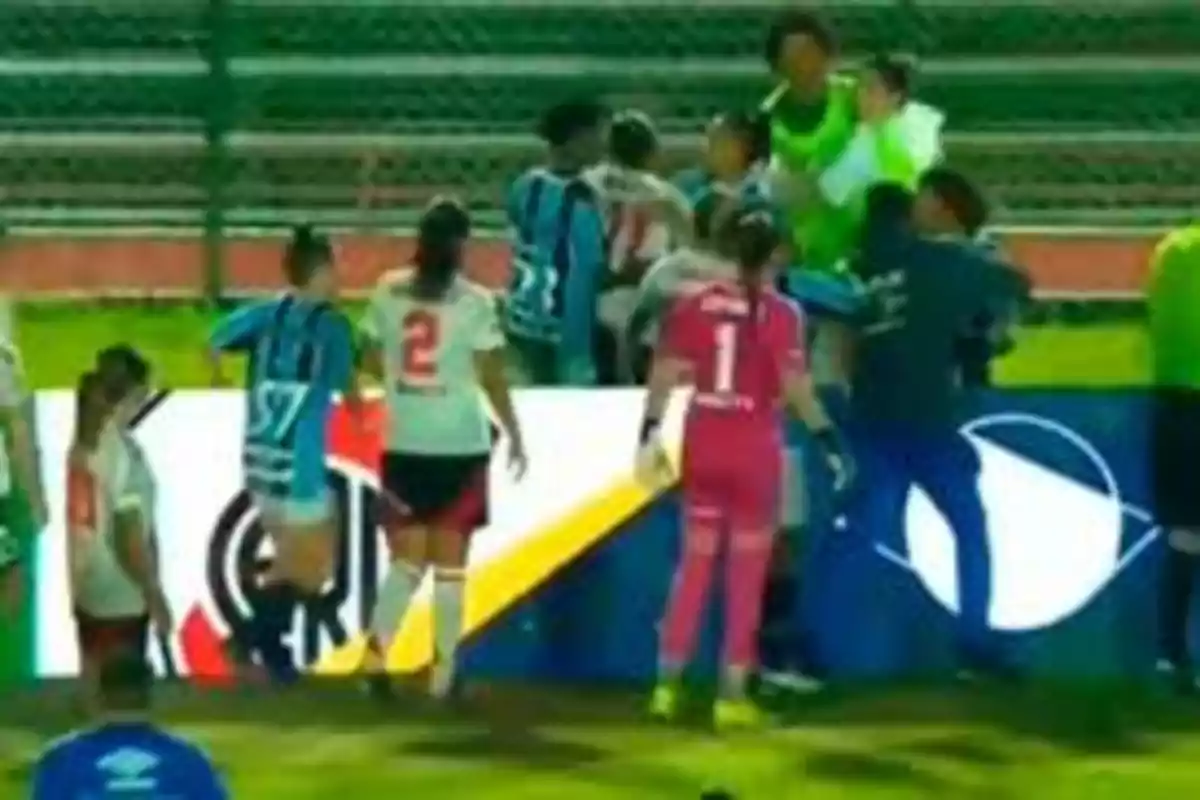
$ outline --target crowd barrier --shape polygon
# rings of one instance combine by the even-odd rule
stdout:
[[[514,483],[499,458],[492,471],[492,521],[473,541],[467,607],[467,670],[490,677],[547,680],[642,680],[654,670],[656,629],[677,551],[679,517],[671,490],[652,497],[632,481],[631,470],[642,400],[641,390],[522,390],[515,399],[527,431],[532,467],[524,482]],[[1036,676],[1125,676],[1150,673],[1154,660],[1153,590],[1161,540],[1147,507],[1144,398],[1134,392],[996,392],[982,397],[978,414],[963,430],[980,453],[993,573],[990,623],[1010,657]],[[246,613],[247,568],[265,554],[266,543],[240,488],[239,444],[244,402],[240,392],[174,392],[136,430],[159,475],[158,525],[165,587],[178,616],[177,634],[153,647],[160,668],[217,680],[228,673],[219,644],[236,616]],[[866,679],[933,673],[951,669],[951,630],[957,593],[952,536],[925,497],[911,493],[901,537],[831,524],[814,526],[802,554],[801,601],[794,625],[813,661],[833,678]],[[341,512],[343,535],[336,580],[320,603],[298,614],[291,639],[299,663],[316,673],[351,669],[387,557],[375,516],[378,407],[371,407],[364,427],[339,410],[332,423],[330,468]],[[31,669],[39,676],[68,676],[79,668],[70,625],[63,545],[64,454],[73,422],[73,402],[64,391],[39,394],[39,436],[46,462],[53,519],[37,548],[34,576],[35,649]],[[430,659],[429,586],[425,586],[406,619],[389,663],[396,669],[415,669]],[[713,664],[716,616],[705,632],[705,664]],[[679,442],[678,403],[666,427],[668,441]]]

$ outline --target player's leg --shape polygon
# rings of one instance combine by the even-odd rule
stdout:
[[[478,456],[450,457],[443,460],[439,492],[444,491],[448,502],[439,504],[441,510],[434,521],[430,544],[434,569],[434,590],[433,619],[435,659],[431,677],[431,693],[439,699],[448,697],[455,688],[458,677],[458,648],[464,624],[464,602],[467,560],[471,534],[486,523],[488,507],[488,454]]]
[[[1158,391],[1153,400],[1151,426],[1151,462],[1154,509],[1156,518],[1167,532],[1167,541],[1158,590],[1159,669],[1179,690],[1191,692],[1196,688],[1194,661],[1188,643],[1189,616],[1196,589],[1197,571],[1200,567],[1200,502],[1191,477],[1194,454],[1200,446],[1200,410],[1194,407],[1196,400],[1181,392]]]
[[[386,686],[386,659],[399,627],[424,575],[429,554],[429,531],[424,521],[419,499],[422,483],[427,477],[425,458],[419,456],[385,453],[381,469],[383,482],[380,515],[388,543],[390,562],[371,614],[364,668],[368,674],[382,677],[373,686],[382,692]]]
[[[273,678],[285,682],[298,676],[292,657],[283,640],[291,625],[299,597],[288,578],[294,568],[290,561],[293,557],[289,544],[285,500],[261,494],[254,494],[253,501],[259,516],[259,523],[274,549],[274,558],[266,574],[247,576],[247,582],[255,587],[250,594],[251,614],[247,620],[233,629],[228,654],[238,668],[248,671],[253,668],[255,652],[260,657],[262,665]]]
[[[725,523],[719,489],[703,472],[688,464],[686,449],[680,496],[683,524],[680,559],[675,570],[665,611],[659,627],[658,684],[652,699],[651,714],[665,718],[675,715],[678,706],[680,679],[693,655],[699,630],[710,596],[723,528]]]
[[[1004,668],[988,625],[988,614],[991,596],[991,570],[986,518],[979,488],[980,461],[973,445],[957,431],[913,437],[909,462],[915,481],[928,495],[949,526],[955,538],[955,551],[959,593],[957,644],[963,668],[1000,671]]]
[[[795,622],[799,592],[800,554],[807,535],[806,528],[810,511],[804,466],[804,453],[799,443],[784,448],[780,493],[780,521],[762,600],[762,624],[759,645],[764,680],[781,688],[808,691],[816,687],[816,683],[804,674]]]
[[[782,454],[778,446],[766,446],[759,449],[758,457],[746,460],[746,468],[737,474],[730,491],[730,503],[726,513],[729,523],[727,557],[725,563],[725,619],[722,678],[716,711],[718,725],[754,724],[758,719],[757,711],[748,701],[746,690],[748,677],[758,665],[758,646],[764,590],[773,550],[774,534],[778,524],[779,494]]]
[[[86,715],[93,716],[101,711],[99,680],[100,665],[115,651],[126,650],[145,654],[147,648],[149,621],[146,615],[111,617],[93,614],[83,609],[77,608],[74,613],[76,633],[80,664],[80,701]]]

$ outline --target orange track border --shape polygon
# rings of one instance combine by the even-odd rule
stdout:
[[[203,251],[199,239],[171,237],[117,238],[67,238],[14,238],[4,246],[0,282],[7,288],[32,295],[45,294],[100,295],[122,292],[177,295],[197,292],[202,283]],[[1055,296],[1139,296],[1155,239],[1151,236],[1039,235],[1018,234],[1007,237],[1006,246],[1016,261],[1027,267],[1040,294]],[[403,263],[411,251],[411,242],[403,238],[368,235],[346,235],[338,238],[344,286],[349,292],[368,289],[380,272]],[[250,290],[279,287],[279,241],[268,238],[233,239],[228,243],[226,285],[231,290]],[[498,241],[479,241],[472,249],[469,269],[476,279],[492,287],[503,287],[507,276],[507,245]]]

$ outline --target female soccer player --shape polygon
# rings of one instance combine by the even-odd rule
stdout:
[[[715,281],[677,303],[667,320],[652,369],[641,436],[638,471],[644,480],[659,480],[668,466],[658,433],[671,389],[688,378],[695,385],[685,419],[682,467],[682,498],[685,529],[683,551],[661,630],[659,683],[653,695],[651,711],[657,717],[671,717],[678,708],[678,680],[691,655],[721,549],[725,549],[726,615],[722,686],[715,713],[719,727],[755,724],[758,712],[745,696],[746,677],[754,667],[763,588],[777,523],[782,447],[781,400],[808,425],[840,483],[846,479],[847,461],[806,371],[802,312],[771,288],[771,265],[780,241],[768,211],[745,209],[734,214],[718,235],[735,256],[739,275],[737,281]]]
[[[47,516],[37,449],[32,397],[26,388],[21,356],[9,332],[0,329],[0,616],[9,615],[15,616],[21,600],[20,554],[24,540],[45,525]]]
[[[621,343],[620,363],[636,383],[645,383],[652,359],[650,355],[662,317],[678,297],[714,279],[736,277],[736,270],[729,260],[720,255],[713,231],[739,206],[738,196],[725,186],[713,185],[697,200],[694,210],[695,233],[694,244],[676,249],[654,263],[641,280]]]
[[[115,650],[124,649],[143,654],[146,648],[149,624],[166,636],[174,624],[159,578],[156,551],[151,538],[152,490],[148,474],[131,457],[124,430],[144,401],[147,372],[143,361],[135,370],[124,372],[108,369],[86,373],[78,385],[76,431],[68,458],[68,562],[86,702],[92,708],[97,698],[94,681],[99,663]]]
[[[248,353],[247,412],[243,451],[246,486],[275,549],[274,565],[253,594],[254,617],[232,634],[233,656],[243,666],[248,665],[255,650],[272,678],[286,682],[297,677],[294,661],[282,642],[298,604],[321,593],[333,572],[336,542],[336,520],[326,480],[326,428],[335,392],[343,391],[349,406],[358,403],[353,382],[354,345],[350,324],[333,304],[337,288],[333,249],[328,239],[304,225],[294,230],[283,259],[283,270],[290,289],[274,299],[253,303],[223,318],[212,333],[209,344],[214,383],[224,383],[219,360],[224,352]]]
[[[620,332],[625,328],[636,293],[637,285],[649,266],[678,246],[688,244],[692,237],[692,217],[687,198],[675,187],[655,173],[661,150],[658,134],[651,119],[642,112],[630,110],[618,114],[613,121],[608,136],[609,154],[605,162],[587,171],[584,176],[595,188],[603,202],[607,220],[606,238],[609,256],[609,269],[604,275],[597,303],[598,328],[594,347],[599,385],[616,385],[622,382],[618,358]]]
[[[385,524],[392,551],[392,565],[381,588],[371,623],[366,667],[375,692],[387,694],[386,656],[405,612],[429,565],[433,566],[435,663],[430,688],[434,697],[445,698],[454,687],[456,652],[462,626],[465,569],[471,533],[487,522],[489,466],[492,441],[491,419],[479,396],[484,392],[508,441],[508,464],[519,478],[527,467],[523,440],[505,376],[504,342],[494,301],[485,291],[459,275],[471,226],[466,210],[455,200],[435,198],[420,220],[413,267],[385,274],[378,283],[361,324],[364,367],[383,381],[387,400],[387,422],[382,471],[385,496]]]
[[[764,162],[768,155],[769,146],[767,124],[744,112],[737,111],[715,115],[706,129],[705,147],[702,166],[686,171],[677,177],[676,182],[694,206],[710,192],[714,190],[729,192],[747,199],[766,200],[767,189]]]

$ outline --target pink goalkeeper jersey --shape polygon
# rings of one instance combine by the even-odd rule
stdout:
[[[764,286],[758,305],[758,319],[752,323],[744,289],[729,281],[711,282],[677,301],[667,319],[661,343],[665,353],[689,363],[694,391],[688,412],[688,432],[716,438],[750,428],[778,432],[784,372],[806,370],[803,315],[797,304]]]

